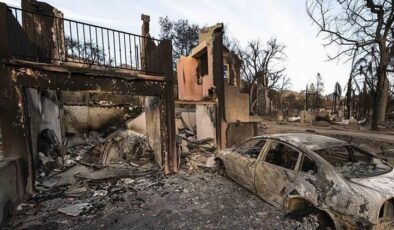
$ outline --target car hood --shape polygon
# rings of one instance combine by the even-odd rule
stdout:
[[[220,150],[217,154],[217,157],[224,157],[225,155],[233,153],[233,151],[236,149],[234,148],[227,148],[229,149],[225,149],[221,151]]]
[[[388,198],[394,197],[394,170],[391,171],[391,172],[377,176],[373,177],[363,178],[355,178],[349,180],[352,181],[352,182],[378,192],[385,197]]]

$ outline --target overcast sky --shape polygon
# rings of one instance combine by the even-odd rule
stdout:
[[[151,15],[151,35],[157,37],[160,29],[158,23],[159,17],[168,15],[172,19],[187,19],[191,22],[203,26],[222,22],[227,26],[229,35],[244,44],[248,41],[258,39],[265,42],[272,37],[276,37],[281,42],[285,44],[287,57],[286,65],[287,69],[286,74],[291,78],[293,90],[303,90],[307,83],[314,81],[316,74],[320,72],[325,83],[325,94],[333,91],[335,82],[339,81],[343,87],[346,83],[350,67],[349,63],[327,61],[326,51],[322,45],[322,38],[317,36],[317,28],[312,24],[305,12],[305,0],[180,0],[69,0],[46,0],[46,2],[58,8],[69,18],[140,34],[141,23],[140,18],[141,13]],[[20,0],[0,0],[11,5],[20,7]]]

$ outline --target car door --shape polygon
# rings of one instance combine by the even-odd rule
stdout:
[[[319,165],[307,155],[302,153],[302,159],[300,165],[299,170],[296,176],[295,182],[295,186],[294,191],[291,195],[301,197],[306,200],[317,206],[318,206],[317,200],[319,196],[317,193],[318,191],[315,186],[317,184],[317,174],[319,170]]]
[[[231,154],[229,154],[226,166],[227,175],[234,180],[251,191],[255,191],[254,184],[254,178],[255,166],[258,158],[267,140],[259,138],[260,139],[252,139],[243,143]]]
[[[255,171],[255,184],[257,195],[269,202],[278,207],[282,207],[285,195],[294,189],[294,182],[300,162],[301,155],[300,151],[285,143],[277,141],[271,140],[267,143],[268,147],[264,148],[264,153],[257,163]]]

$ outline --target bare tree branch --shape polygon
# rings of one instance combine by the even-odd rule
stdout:
[[[333,46],[338,48],[336,54],[328,54],[329,60],[338,60],[343,58],[347,61],[354,58],[360,60],[355,62],[356,65],[368,65],[368,72],[361,73],[357,72],[359,76],[364,76],[364,80],[373,95],[373,106],[372,123],[373,129],[377,129],[378,120],[380,121],[384,120],[385,110],[387,103],[389,81],[387,76],[390,71],[390,64],[394,57],[394,13],[394,0],[307,0],[306,5],[307,14],[312,21],[318,28],[318,35],[322,35],[325,42],[323,46]]]

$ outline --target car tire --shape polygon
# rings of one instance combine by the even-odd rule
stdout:
[[[317,214],[319,227],[317,228],[320,230],[335,230],[335,226],[333,222],[329,216],[325,213],[322,211],[318,211]]]
[[[334,230],[336,229],[334,224],[329,215],[324,212],[325,211],[317,210],[311,210],[308,214],[304,215],[305,217],[314,215],[313,216],[317,217],[317,221],[318,225],[317,229],[320,230]]]
[[[336,230],[335,225],[331,218],[327,213],[316,208],[312,205],[308,204],[303,207],[303,208],[290,213],[290,217],[302,222],[304,217],[309,218],[307,217],[312,217],[312,219],[316,219],[315,220],[318,225],[316,229],[321,230]]]

